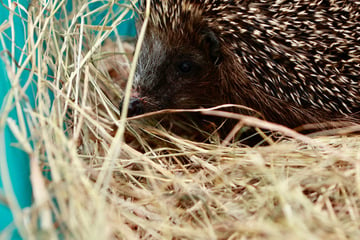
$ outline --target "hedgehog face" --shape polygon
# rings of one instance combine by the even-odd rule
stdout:
[[[218,99],[214,99],[209,96],[219,95],[219,90],[218,86],[219,78],[218,65],[220,61],[219,47],[215,38],[209,32],[201,31],[197,37],[202,40],[197,43],[191,39],[173,38],[171,43],[168,38],[161,38],[161,34],[156,34],[148,33],[142,46],[140,58],[139,57],[133,88],[133,96],[130,103],[128,116],[132,116],[147,112],[163,109],[183,109],[214,106]]]

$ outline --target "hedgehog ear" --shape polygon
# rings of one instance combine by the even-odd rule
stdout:
[[[220,41],[219,40],[213,31],[209,30],[207,30],[203,32],[203,40],[205,45],[208,49],[209,51],[209,55],[214,65],[219,65],[221,62],[222,61]]]

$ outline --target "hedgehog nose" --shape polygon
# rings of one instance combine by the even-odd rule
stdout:
[[[139,115],[144,113],[144,107],[142,101],[138,98],[133,97],[131,98],[130,99],[128,109],[127,117],[131,117]],[[122,100],[119,107],[121,113],[123,105],[123,100]]]

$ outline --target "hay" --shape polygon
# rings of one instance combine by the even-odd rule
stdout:
[[[130,73],[129,58],[134,50],[118,36],[115,42],[104,42],[124,16],[122,12],[108,14],[101,25],[91,25],[90,16],[104,9],[88,10],[89,1],[73,0],[74,12],[65,12],[64,2],[50,1],[45,5],[33,1],[28,13],[29,39],[27,49],[33,75],[37,78],[38,95],[36,108],[26,108],[31,135],[27,137],[25,130],[8,120],[19,141],[19,146],[31,155],[31,177],[35,203],[27,210],[13,209],[20,220],[16,222],[23,237],[28,239],[49,238],[80,239],[346,239],[358,239],[360,235],[360,138],[356,136],[335,136],[312,138],[296,135],[290,130],[280,128],[281,133],[297,139],[283,139],[268,146],[246,147],[237,142],[222,142],[215,136],[210,136],[207,142],[196,141],[171,132],[160,124],[151,124],[136,120],[126,123],[119,119],[118,105],[126,87],[125,77]],[[257,122],[255,126],[275,130],[271,124],[266,126]],[[53,15],[61,10],[63,17],[58,21]],[[133,8],[129,1],[125,1],[124,9]],[[16,94],[21,95],[22,88],[15,88]],[[106,23],[111,18],[116,20],[112,23]],[[192,129],[183,125],[182,129]]]

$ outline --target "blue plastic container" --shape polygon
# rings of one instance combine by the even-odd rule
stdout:
[[[26,29],[24,28],[23,21],[20,17],[14,14],[10,14],[9,10],[4,6],[0,4],[0,25],[9,20],[9,17],[13,16],[14,23],[15,28],[13,33],[11,29],[7,29],[1,34],[11,37],[9,38],[4,37],[5,45],[0,44],[1,59],[0,64],[1,83],[0,92],[1,107],[0,112],[0,192],[1,196],[0,207],[0,230],[8,229],[3,234],[7,232],[12,235],[13,240],[20,238],[17,232],[12,230],[16,228],[15,227],[13,216],[9,206],[24,208],[31,204],[31,190],[29,176],[29,160],[28,155],[10,144],[18,142],[17,141],[7,125],[4,121],[9,117],[17,121],[17,116],[16,109],[13,109],[9,112],[5,112],[4,106],[5,100],[13,102],[11,99],[8,99],[11,87],[5,62],[4,61],[11,61],[10,55],[7,51],[11,52],[12,43],[10,38],[14,37],[16,46],[23,46],[25,41],[24,36]],[[36,92],[31,90],[35,88],[29,87],[27,93],[30,103],[33,105]],[[14,58],[18,62],[21,54],[19,49],[15,48]],[[18,7],[14,7],[14,12],[26,16]],[[13,191],[16,201],[10,200],[8,195]],[[23,0],[18,2],[27,8],[28,1]],[[29,77],[24,74],[21,79],[26,79]],[[21,86],[25,82],[20,82]],[[2,4],[8,4],[7,1]]]
[[[9,79],[6,62],[13,61],[19,62],[21,54],[20,48],[15,48],[13,59],[8,52],[11,52],[12,46],[11,38],[14,37],[16,46],[22,48],[25,43],[27,26],[26,21],[27,17],[25,12],[21,11],[19,6],[14,1],[12,7],[17,14],[10,14],[8,1],[3,1],[0,5],[0,26],[9,20],[9,16],[13,16],[15,31],[8,29],[0,33],[3,36],[7,35],[10,38],[4,37],[5,47],[0,41],[0,76],[0,99],[1,103],[0,108],[0,232],[1,230],[0,238],[4,237],[10,239],[22,239],[16,228],[15,220],[11,210],[15,207],[24,208],[32,205],[32,194],[30,182],[30,162],[28,154],[13,146],[17,141],[6,122],[7,117],[13,119],[19,125],[17,117],[19,110],[25,115],[23,109],[24,105],[21,101],[18,109],[13,108],[9,111],[5,111],[3,104],[14,101],[8,97],[12,86]],[[133,18],[121,24],[117,30],[121,35],[132,36],[136,35]],[[31,106],[34,106],[36,95],[36,85],[34,82],[27,90],[26,94]],[[21,77],[20,85],[23,86],[28,79],[29,75],[25,72]],[[17,0],[26,10],[29,3],[28,0]],[[96,16],[95,24],[101,22],[102,14]],[[11,195],[15,195],[15,200],[9,201]],[[71,1],[68,8],[71,12]],[[120,3],[125,1],[119,1]]]

